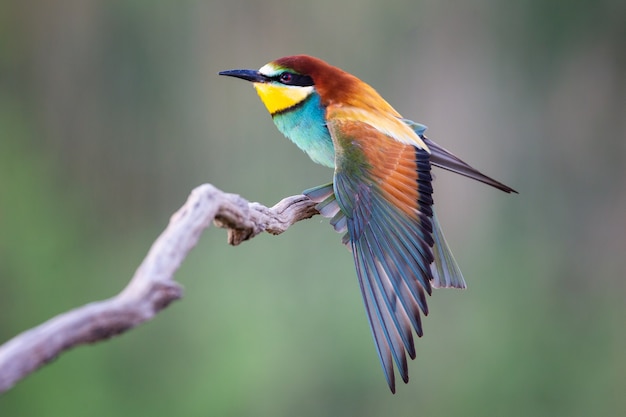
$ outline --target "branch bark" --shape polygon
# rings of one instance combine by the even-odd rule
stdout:
[[[219,227],[228,229],[228,244],[237,245],[263,232],[277,235],[285,231],[296,222],[310,218],[317,214],[315,203],[303,195],[287,197],[270,209],[258,203],[250,203],[238,195],[225,193],[207,183],[194,189],[185,204],[171,217],[168,227],[156,240],[129,283],[117,296],[101,301],[91,303],[59,315],[36,327],[22,333],[0,346],[0,393],[7,391],[20,380],[52,360],[65,351],[83,344],[100,342],[127,331],[153,318],[157,313],[182,296],[182,287],[173,280],[173,276],[191,250],[197,243],[201,234],[213,222]]]

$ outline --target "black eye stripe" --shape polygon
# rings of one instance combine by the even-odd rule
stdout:
[[[313,80],[310,76],[306,75],[297,74],[292,72],[284,72],[270,78],[273,80],[286,85],[299,86],[313,86],[314,84]]]

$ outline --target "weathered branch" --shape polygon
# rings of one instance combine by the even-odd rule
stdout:
[[[168,226],[153,244],[146,257],[125,289],[117,295],[109,299],[88,304],[57,316],[32,329],[22,333],[0,346],[0,393],[9,389],[26,376],[58,356],[62,352],[83,344],[99,342],[126,331],[152,318],[172,302],[182,297],[182,287],[172,279],[174,274],[188,254],[197,243],[202,232],[214,221],[217,226],[228,229],[228,242],[235,246],[265,231],[276,235],[287,230],[292,224],[316,215],[315,203],[302,195],[285,198],[272,208],[249,202],[237,195],[224,193],[208,183],[194,189],[185,204],[171,218]]]

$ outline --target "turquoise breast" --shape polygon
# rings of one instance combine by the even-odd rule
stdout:
[[[292,141],[312,159],[316,163],[329,167],[334,168],[335,163],[333,142],[326,124],[325,117],[325,110],[321,104],[320,96],[314,92],[301,102],[295,106],[284,111],[273,114],[273,120],[279,131]]]

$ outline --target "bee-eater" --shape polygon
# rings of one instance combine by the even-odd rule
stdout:
[[[322,215],[329,218],[336,231],[344,233],[343,242],[352,252],[370,327],[389,387],[395,393],[394,361],[404,382],[408,382],[407,352],[411,359],[415,358],[413,330],[422,337],[420,310],[427,316],[428,312],[425,293],[431,295],[431,288],[449,287],[466,288],[465,281],[449,249],[433,209],[431,166],[443,168],[482,182],[509,193],[515,190],[483,174],[424,136],[425,126],[405,119],[369,85],[352,75],[319,59],[305,55],[282,57],[256,70],[240,69],[223,71],[218,74],[244,79],[252,83],[278,129],[301,149],[315,162],[334,169],[334,182],[303,192],[318,204],[317,209]]]

